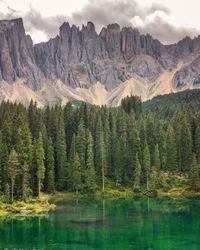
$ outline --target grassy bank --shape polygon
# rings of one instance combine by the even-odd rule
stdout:
[[[189,183],[188,177],[185,175],[173,175],[166,173],[161,173],[156,184],[154,188],[150,188],[151,190],[147,193],[146,185],[142,185],[139,189],[135,190],[132,185],[122,186],[116,186],[114,182],[106,180],[105,191],[106,192],[102,193],[101,186],[98,186],[96,191],[93,195],[94,198],[99,198],[103,197],[108,198],[123,198],[146,197],[150,196],[155,197],[178,197],[182,198],[186,197],[200,196],[200,191],[195,191],[191,190]],[[82,198],[90,196],[90,195],[83,193],[79,193],[78,195],[74,193],[66,192],[58,192],[51,196],[53,203],[60,199],[69,199]]]
[[[149,192],[146,191],[145,185],[141,186],[139,190],[136,191],[131,185],[125,186],[116,186],[115,183],[108,180],[106,181],[105,190],[103,194],[101,190],[101,186],[98,186],[96,191],[91,197],[97,198],[105,197],[106,198],[129,198],[150,196],[157,197],[175,197],[186,198],[196,196],[200,196],[200,191],[194,191],[190,189],[189,181],[187,176],[183,175],[173,175],[165,173],[161,173],[156,184],[156,188],[153,189]],[[7,204],[0,201],[0,217],[11,216],[25,216],[29,215],[42,214],[47,212],[57,207],[53,204],[59,200],[66,199],[70,200],[80,198],[85,198],[92,195],[89,195],[81,192],[77,195],[76,193],[70,192],[57,192],[52,195],[48,195],[43,193],[40,198],[36,198],[28,199],[26,202],[22,201],[16,201],[11,204]]]
[[[38,198],[33,198],[29,199],[25,202],[26,201],[16,201],[11,204],[3,203],[5,202],[0,202],[0,217],[9,216],[14,216],[16,215],[21,216],[38,214],[42,214],[47,212],[50,210],[55,209],[55,205],[49,203],[49,200],[51,196],[44,194],[43,194]]]

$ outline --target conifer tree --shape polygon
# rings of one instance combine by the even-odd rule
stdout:
[[[83,173],[85,169],[86,159],[86,136],[84,124],[83,120],[81,119],[79,123],[78,129],[76,137],[76,150],[79,156],[81,166],[82,170],[82,174]]]
[[[109,167],[110,165],[109,172],[109,176],[114,179],[115,183],[117,186],[121,184],[122,180],[122,173],[121,168],[119,163],[120,161],[120,144],[117,131],[117,120],[116,113],[113,113],[111,117],[111,132],[110,141],[111,139],[110,148],[110,162]]]
[[[135,189],[139,189],[140,188],[140,184],[141,180],[140,181],[141,175],[141,165],[139,161],[138,153],[136,153],[136,155],[135,160],[136,158],[134,173],[134,187]]]
[[[84,187],[86,192],[89,193],[94,193],[96,186],[96,180],[94,164],[94,160],[93,145],[93,140],[91,132],[88,132],[87,140],[86,157],[86,168],[84,176]]]
[[[118,128],[119,136],[120,154],[119,165],[121,174],[121,178],[120,178],[122,183],[127,183],[128,179],[128,154],[127,156],[128,148],[127,131],[127,116],[125,112],[123,110],[120,114],[119,112]]]
[[[17,142],[16,149],[18,153],[19,157],[20,166],[21,170],[21,195],[22,199],[26,199],[28,195],[30,192],[31,187],[30,184],[30,179],[32,160],[32,140],[30,132],[28,127],[26,123],[24,123],[17,131]]]
[[[34,139],[38,138],[40,132],[42,128],[42,114],[40,109],[38,109],[37,104],[35,101],[34,103],[32,99],[28,108],[28,121],[30,130],[32,135]]]
[[[54,159],[54,154],[52,140],[51,138],[47,138],[46,140],[45,151],[45,187],[47,192],[50,193],[54,193],[55,191],[55,180]]]
[[[130,179],[131,175],[136,167],[136,163],[137,161],[136,157],[137,155],[140,162],[141,158],[141,144],[139,135],[139,131],[136,129],[135,124],[133,128],[129,128],[130,132],[129,130],[129,161],[130,161],[129,165],[129,169],[128,174],[129,172],[129,177]]]
[[[7,171],[7,175],[10,182],[11,194],[11,204],[13,201],[14,196],[14,192],[15,182],[17,177],[20,173],[19,166],[19,158],[17,152],[13,149],[12,149],[9,155],[8,162]]]
[[[95,149],[95,153],[96,157],[95,158],[95,162],[96,170],[101,180],[102,188],[102,192],[106,191],[105,190],[105,182],[106,164],[106,154],[105,149],[104,134],[102,124],[101,117],[98,117],[96,128],[96,132]]]
[[[2,143],[1,154],[1,181],[2,179],[1,184],[1,191],[5,191],[6,189],[6,184],[10,185],[7,182],[7,166],[9,155],[8,148],[6,144]]]
[[[192,161],[193,156],[192,155],[192,149],[193,151],[192,144],[192,137],[190,124],[188,122],[186,117],[184,116],[182,121],[181,124],[181,128],[179,142],[179,149],[181,160],[180,162],[182,171],[186,172],[190,170],[190,168]]]
[[[158,180],[159,174],[160,169],[161,165],[160,157],[159,148],[158,144],[156,144],[153,157],[153,164],[151,169],[150,178],[151,187],[153,190],[156,186]]]
[[[79,159],[78,153],[75,153],[75,155],[73,161],[73,169],[71,179],[73,191],[75,191],[77,195],[78,194],[82,187],[81,172],[80,157]]]
[[[160,169],[161,165],[160,157],[159,148],[158,144],[156,144],[153,157],[153,164],[154,170],[158,173]]]
[[[197,158],[197,162],[200,163],[200,124],[198,123],[195,130],[195,151]],[[196,122],[199,122],[199,118],[198,121]]]
[[[148,144],[149,150],[151,157],[151,163],[152,163],[154,151],[155,146],[157,143],[157,133],[156,128],[157,130],[156,125],[155,116],[152,112],[148,114],[146,121],[146,139]]]
[[[176,171],[178,167],[177,152],[177,148],[175,135],[173,127],[170,124],[167,131],[166,146],[166,158],[167,156],[166,163],[166,168],[171,171]]]
[[[7,182],[5,185],[5,190],[4,194],[6,203],[10,203],[10,202],[11,198],[10,200],[11,196],[10,194],[11,194],[10,186]]]
[[[37,185],[36,190],[37,188],[37,194],[39,198],[41,191],[41,189],[45,175],[45,166],[44,164],[45,156],[43,144],[42,134],[40,132],[38,138],[35,142],[34,147],[34,159],[36,174],[36,181]]]
[[[192,189],[192,190],[199,191],[200,189],[200,166],[197,162],[196,156],[197,155],[193,154],[193,158],[189,174],[190,184],[190,185]]]
[[[71,103],[69,102],[65,105],[63,113],[64,117],[64,121],[65,131],[66,138],[67,152],[67,157],[69,156],[70,158],[70,151],[71,147],[72,139],[73,134],[76,132],[77,125],[76,122],[76,118],[75,113],[76,115],[76,109],[75,111]]]
[[[145,140],[145,143],[143,155],[143,167],[145,171],[146,177],[146,186],[148,192],[149,190],[149,176],[151,168],[151,161],[149,148],[147,143]]]
[[[55,174],[56,186],[58,190],[62,190],[66,188],[67,184],[67,174],[68,168],[67,170],[68,165],[67,158],[67,150],[64,126],[64,123],[62,115],[61,115],[58,120],[56,135],[55,150],[55,166],[56,166],[55,170]]]

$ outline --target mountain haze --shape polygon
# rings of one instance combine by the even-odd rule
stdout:
[[[41,107],[47,103],[53,104],[57,102],[65,103],[70,100],[75,100],[86,101],[93,104],[101,105],[116,106],[120,104],[121,99],[129,95],[136,95],[141,96],[142,100],[146,100],[158,95],[167,93],[176,92],[186,89],[199,87],[200,79],[200,36],[193,39],[187,37],[176,44],[168,45],[163,44],[149,35],[143,35],[136,29],[129,27],[125,27],[121,28],[118,24],[111,24],[103,28],[99,34],[95,30],[95,25],[91,22],[79,28],[74,25],[70,26],[69,23],[63,23],[59,31],[59,35],[45,42],[34,45],[30,36],[26,35],[23,24],[23,20],[21,18],[12,20],[4,20],[0,21],[0,100],[8,99],[14,101],[26,103],[32,99],[37,101]]]

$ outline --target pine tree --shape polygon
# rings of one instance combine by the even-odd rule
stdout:
[[[3,193],[6,189],[6,184],[8,184],[7,181],[7,166],[9,155],[8,148],[6,144],[2,143],[1,154],[1,180],[2,178],[1,185],[1,191],[3,191]]]
[[[135,189],[139,189],[140,188],[140,184],[141,180],[140,181],[141,175],[141,165],[139,161],[138,153],[136,153],[136,155],[135,160],[136,158],[134,173],[134,187]]]
[[[137,155],[140,162],[141,158],[141,144],[139,135],[139,131],[136,129],[135,124],[133,126],[133,121],[132,123],[131,121],[132,127],[129,128],[129,142],[128,140],[129,148],[129,156],[128,154],[129,160],[129,169],[128,173],[129,173],[128,177],[131,178],[131,176],[136,167],[137,160],[136,157]],[[132,122],[132,119],[131,120]]]
[[[10,193],[11,194],[10,186],[7,182],[5,185],[5,193],[4,191],[5,197],[5,202],[8,203],[10,202],[11,197]]]
[[[34,148],[34,160],[36,173],[37,191],[38,197],[40,196],[42,184],[45,176],[45,166],[44,164],[45,156],[43,144],[42,134],[40,133],[39,132],[39,136],[35,143]]]
[[[68,146],[67,149],[67,156],[71,157],[70,156],[70,151],[71,147],[72,139],[73,134],[76,132],[76,123],[75,118],[76,110],[73,108],[72,103],[68,102],[64,108],[63,114],[64,116],[65,134],[66,136],[66,145]]]
[[[199,123],[198,123],[195,130],[195,151],[197,158],[197,162],[200,163],[200,127]],[[196,122],[199,122],[199,118],[198,121]]]
[[[77,195],[79,191],[80,191],[82,187],[81,174],[81,170],[80,159],[77,152],[76,154],[75,152],[75,155],[73,161],[73,170],[71,178],[72,185],[73,189],[76,193]]]
[[[86,136],[85,132],[84,123],[82,119],[81,119],[79,123],[78,129],[76,137],[76,150],[79,156],[80,160],[81,167],[84,172],[85,167],[86,159],[85,160],[86,146]]]
[[[179,142],[180,157],[180,161],[181,167],[183,172],[186,172],[190,170],[190,168],[192,161],[192,138],[191,129],[190,125],[187,120],[186,117],[183,117],[183,120],[181,124],[181,128]]]
[[[45,151],[45,188],[48,193],[54,193],[55,191],[55,180],[54,159],[54,154],[52,140],[51,138],[47,138],[46,140]]]
[[[96,177],[95,174],[94,161],[93,144],[93,140],[91,132],[88,132],[87,140],[86,155],[86,168],[84,176],[84,181],[85,179],[84,185],[85,191],[88,193],[93,193],[95,192],[96,184],[96,180],[95,182]]]
[[[159,148],[158,144],[156,144],[153,157],[153,164],[151,169],[150,178],[151,187],[153,190],[156,186],[159,175],[159,173],[161,165],[160,157]]]
[[[17,142],[16,149],[18,153],[19,157],[21,172],[21,193],[22,199],[26,199],[28,195],[30,192],[30,179],[32,160],[32,141],[30,132],[28,127],[26,123],[24,123],[17,131]]]
[[[167,131],[166,146],[166,158],[167,156],[166,163],[166,168],[171,171],[176,171],[178,167],[177,152],[177,148],[175,135],[173,127],[170,124]]]
[[[154,114],[153,113],[149,113],[146,121],[146,139],[148,144],[150,155],[151,156],[153,156],[154,152],[155,145],[158,143],[157,140],[158,139],[157,136],[157,130],[156,125],[157,127],[157,122]],[[151,157],[151,165],[152,163],[153,157]]]
[[[122,113],[119,113],[118,128],[119,136],[120,154],[119,165],[121,174],[120,179],[121,184],[123,183],[127,183],[128,181],[128,153],[127,155],[128,149],[127,131],[127,115],[122,110]]]
[[[102,191],[104,194],[105,188],[105,182],[106,164],[106,154],[105,149],[104,134],[102,124],[101,117],[98,117],[97,126],[96,124],[96,129],[95,134],[96,132],[95,150],[95,164],[97,173],[101,176],[98,177],[100,177],[102,185]]]
[[[40,109],[38,109],[37,104],[35,101],[34,103],[32,99],[28,108],[28,120],[29,126],[32,136],[34,139],[38,138],[40,132],[42,128],[42,114]]]
[[[62,113],[58,121],[56,134],[55,151],[55,164],[56,168],[55,171],[55,175],[56,185],[57,189],[61,191],[61,190],[66,189],[67,183],[67,174],[68,168],[67,170],[68,165],[67,158],[67,148],[65,135],[64,124]]]
[[[158,173],[160,170],[161,166],[160,155],[159,148],[158,144],[156,144],[153,157],[153,164],[154,170]]]
[[[145,145],[143,155],[143,167],[145,171],[146,177],[146,186],[148,192],[149,190],[149,176],[151,168],[151,161],[149,148],[147,143],[145,140]]]
[[[17,152],[13,149],[12,149],[9,156],[8,160],[7,173],[8,179],[10,180],[11,194],[11,203],[13,202],[14,194],[14,190],[16,178],[19,174],[20,173],[19,166],[19,158]]]
[[[103,114],[102,123],[104,134],[103,132],[104,136],[105,153],[105,160],[106,164],[105,175],[108,176],[108,171],[110,167],[109,165],[110,161],[110,155],[109,157],[110,153],[111,139],[111,135],[109,123],[109,115],[108,110],[105,105],[105,107],[103,107]]]
[[[110,134],[110,149],[109,156],[110,154],[109,160],[110,160],[108,172],[108,176],[113,179],[114,179],[116,185],[120,185],[122,177],[122,174],[121,169],[119,165],[120,159],[120,145],[117,130],[117,122],[116,113],[111,113],[110,124],[111,129]]]
[[[193,154],[193,158],[191,166],[189,175],[190,183],[192,190],[197,191],[199,191],[200,189],[200,166],[197,162],[196,156],[197,155]]]

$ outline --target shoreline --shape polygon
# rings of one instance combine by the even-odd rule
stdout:
[[[132,198],[142,198],[146,197],[155,198],[181,198],[185,199],[195,197],[200,197],[200,192],[193,191],[185,187],[179,187],[173,188],[167,191],[160,189],[155,190],[155,192],[151,194],[146,192],[145,189],[140,192],[136,193],[131,188],[126,187],[119,189],[110,188],[106,189],[104,194],[99,190],[93,195],[84,194],[80,193],[78,194],[71,192],[57,192],[54,194],[42,194],[40,198],[36,198],[28,199],[26,202],[22,201],[17,201],[12,204],[7,204],[0,201],[0,219],[4,218],[17,217],[27,217],[32,216],[47,215],[49,211],[56,209],[55,203],[60,200],[70,200],[80,198],[92,198],[96,199],[104,197],[109,199]]]
[[[17,216],[22,217],[27,216],[42,215],[46,214],[51,210],[53,210],[57,207],[53,204],[52,204],[49,202],[51,195],[46,194],[42,194],[41,197],[37,198],[31,198],[26,201],[15,201],[11,204],[0,202],[0,219],[6,217],[15,217]]]

